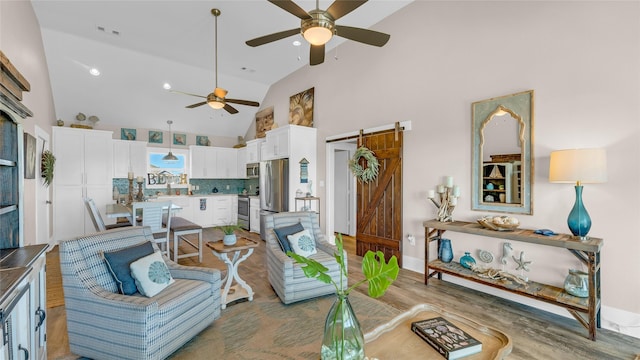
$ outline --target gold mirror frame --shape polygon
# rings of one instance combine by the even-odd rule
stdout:
[[[533,90],[527,91],[479,101],[472,103],[472,187],[471,191],[472,197],[472,210],[527,214],[533,214],[533,205],[532,196],[534,163],[533,162],[533,114],[534,94]],[[484,186],[483,178],[484,174],[483,168],[484,162],[483,156],[484,136],[484,129],[494,116],[507,113],[519,123],[518,135],[520,146],[520,175],[519,202],[513,203],[495,201],[491,202],[485,201],[483,190]]]

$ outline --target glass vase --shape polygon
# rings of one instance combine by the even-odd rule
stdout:
[[[453,253],[450,239],[444,239],[444,238],[440,240],[439,256],[438,256],[441,261],[445,263],[450,263],[453,259]]]
[[[321,354],[321,360],[361,360],[365,358],[364,351],[364,337],[361,328],[350,303],[347,295],[338,292],[337,297],[329,311],[326,319]]]

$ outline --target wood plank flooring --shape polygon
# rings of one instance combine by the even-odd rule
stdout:
[[[453,312],[499,329],[509,334],[513,343],[513,350],[508,359],[538,360],[543,359],[591,359],[595,360],[614,359],[635,359],[640,353],[640,339],[599,328],[596,342],[587,339],[587,332],[577,321],[453,284],[435,279],[431,279],[428,287],[423,284],[423,274],[401,269],[399,277],[379,300],[401,310],[407,310],[419,303],[427,303],[441,307]],[[47,317],[48,359],[57,359],[69,353],[64,306],[49,308]],[[240,276],[248,281],[253,288],[257,296],[274,292],[268,283],[264,263],[264,243],[260,240],[260,245],[251,257],[240,266]],[[361,258],[355,255],[355,239],[343,236],[344,246],[348,253],[350,284],[363,278],[361,270]],[[197,258],[187,258],[179,260],[181,264],[226,269],[224,264],[213,256],[210,251],[204,251],[203,263],[197,263]],[[212,229],[205,229],[203,238],[210,241],[222,239],[222,233]],[[48,286],[59,279],[51,279],[50,275],[56,275],[54,260],[47,263]],[[362,286],[355,290],[366,294],[366,286]],[[258,238],[257,234],[247,234],[247,237]],[[48,256],[56,257],[53,250]],[[48,288],[48,296],[52,296],[50,292]]]

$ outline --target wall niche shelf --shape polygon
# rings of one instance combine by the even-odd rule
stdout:
[[[503,232],[486,229],[475,223],[458,221],[450,222],[441,222],[434,219],[422,222],[425,229],[425,286],[433,275],[442,280],[442,274],[447,274],[510,292],[556,305],[564,308],[581,324],[588,330],[590,339],[595,341],[597,328],[601,328],[601,304],[600,253],[603,243],[603,239],[590,237],[587,241],[580,241],[567,234],[560,234],[553,236],[546,236],[535,234],[533,230],[517,229],[515,231]],[[562,288],[529,280],[526,286],[509,281],[494,280],[478,277],[476,273],[463,267],[458,262],[444,263],[438,259],[430,260],[429,244],[433,241],[437,241],[439,249],[441,236],[447,230],[457,232],[508,240],[564,248],[570,252],[588,267],[589,294],[588,298],[581,298],[570,295]]]

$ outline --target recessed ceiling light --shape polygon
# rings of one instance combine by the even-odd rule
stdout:
[[[98,76],[100,75],[100,71],[96,68],[91,68],[89,71],[90,74],[94,76]]]
[[[301,42],[297,40],[294,40],[292,44],[297,47],[301,45]]]
[[[169,83],[165,82],[163,85],[163,87],[165,90],[169,90],[171,89],[171,85]]]

